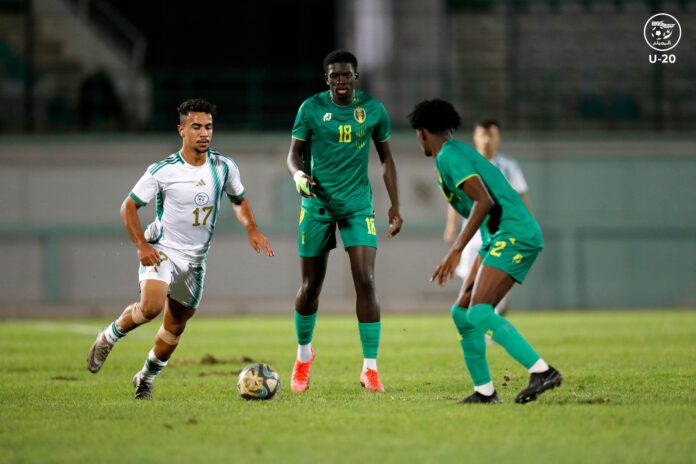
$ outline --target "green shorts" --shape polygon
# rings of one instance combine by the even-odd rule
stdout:
[[[482,265],[494,267],[501,270],[509,275],[518,283],[522,283],[531,268],[542,248],[517,239],[509,234],[503,233],[494,235],[490,241],[482,246],[478,253],[483,257]]]
[[[331,216],[328,212],[324,214],[310,213],[303,208],[300,213],[298,232],[298,252],[300,257],[312,257],[321,256],[336,248],[336,226],[338,226],[344,248],[356,246],[366,246],[377,248],[378,242],[374,217],[374,208],[370,207],[337,219]]]

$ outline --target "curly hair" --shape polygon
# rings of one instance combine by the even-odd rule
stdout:
[[[423,100],[416,105],[413,110],[408,116],[412,128],[417,129],[426,129],[430,132],[436,134],[442,133],[448,130],[456,130],[461,125],[461,118],[451,103],[440,99]]]

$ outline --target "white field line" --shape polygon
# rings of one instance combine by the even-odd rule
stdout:
[[[105,326],[74,323],[67,323],[55,322],[41,321],[39,322],[24,323],[28,328],[45,332],[57,332],[96,336],[99,331]],[[152,334],[134,331],[128,335],[128,338],[143,339],[148,338],[152,338]]]

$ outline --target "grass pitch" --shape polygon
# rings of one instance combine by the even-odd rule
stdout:
[[[632,312],[533,313],[511,314],[511,321],[566,378],[563,386],[526,405],[514,404],[514,395],[527,383],[528,375],[498,345],[488,346],[492,373],[503,405],[458,406],[455,402],[471,391],[453,325],[447,316],[385,316],[379,366],[388,393],[381,395],[368,394],[359,387],[358,378],[362,361],[357,326],[353,317],[319,316],[314,342],[318,354],[313,367],[311,390],[301,395],[290,393],[289,378],[295,354],[293,317],[193,318],[168,368],[156,379],[153,402],[135,402],[130,378],[143,364],[159,322],[135,330],[116,346],[102,371],[95,376],[86,370],[85,357],[96,333],[107,321],[41,321],[0,323],[0,462],[196,463],[201,462],[562,462],[631,462],[696,462],[696,312],[654,311]],[[236,373],[251,360],[270,363],[280,373],[283,387],[278,398],[265,402],[249,402],[236,397]]]

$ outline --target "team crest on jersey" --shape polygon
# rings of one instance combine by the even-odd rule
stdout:
[[[326,122],[330,121],[332,118],[332,113],[328,112],[323,116],[323,121]]]
[[[366,119],[366,113],[365,109],[361,107],[357,107],[354,111],[354,117],[356,121],[360,124],[364,123]]]
[[[522,261],[523,257],[521,254],[515,254],[512,259],[513,263],[518,264]]]
[[[206,193],[202,192],[196,194],[194,200],[197,205],[201,206],[207,204],[209,201],[209,197]]]

